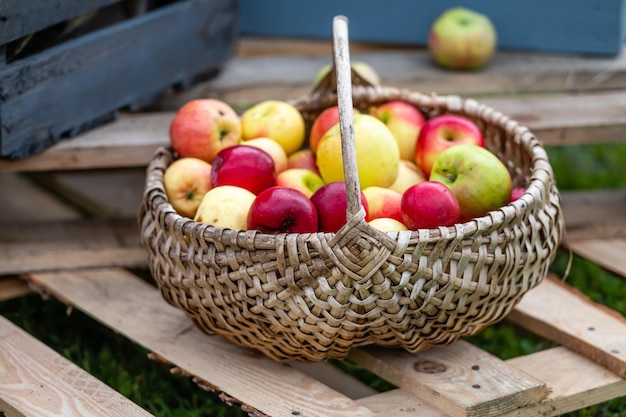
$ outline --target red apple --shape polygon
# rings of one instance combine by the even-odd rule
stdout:
[[[240,119],[234,109],[225,102],[215,99],[195,99],[182,106],[176,113],[170,125],[169,133],[172,149],[181,157],[195,157],[211,163],[218,152],[224,148],[238,144],[242,141]]]
[[[256,194],[274,185],[275,177],[275,166],[272,157],[266,152],[257,147],[242,145],[236,145],[222,150],[216,156],[212,165],[211,179],[211,183],[213,187],[225,185],[231,185],[244,188]]]
[[[169,201],[178,214],[188,217],[193,218],[199,205],[207,191],[211,190],[211,164],[198,158],[189,157],[185,157],[176,160],[168,166],[163,177],[163,184]]]
[[[346,224],[347,199],[345,185],[342,181],[326,183],[316,191],[310,198],[317,210],[319,221],[319,231],[326,232],[336,233],[340,228]],[[361,190],[361,203],[366,212],[367,218],[368,204],[365,196]]]
[[[368,222],[377,218],[391,218],[403,223],[401,208],[402,193],[387,188],[375,186],[371,186],[362,190],[368,203],[368,215],[366,219]]]
[[[398,100],[393,100],[371,108],[369,113],[385,123],[396,139],[400,152],[401,159],[414,161],[415,156],[415,149],[418,135],[425,122],[424,118],[420,111],[414,106],[407,102]]]
[[[429,178],[433,163],[439,154],[450,147],[460,144],[472,144],[482,146],[485,144],[483,134],[475,123],[471,120],[462,116],[451,114],[443,114],[427,120],[423,126],[418,136],[415,152],[415,162],[427,178]]]
[[[311,149],[301,149],[288,156],[287,161],[287,165],[288,169],[293,168],[302,168],[312,170],[316,175],[320,175],[319,169],[318,169],[316,161],[316,157]]]
[[[511,202],[515,201],[521,197],[526,191],[526,188],[524,187],[516,187],[512,189],[511,194]]]
[[[315,153],[320,140],[330,128],[339,123],[339,117],[338,106],[335,105],[324,110],[316,117],[311,127],[309,138],[309,148]],[[356,109],[352,109],[354,114],[358,114],[360,112]]]
[[[247,222],[248,230],[258,230],[264,233],[313,233],[318,231],[318,216],[316,208],[309,198],[299,191],[289,187],[275,186],[264,190],[258,194],[250,209]]]
[[[315,191],[325,184],[324,183],[321,177],[308,169],[300,168],[292,168],[281,172],[276,176],[275,183],[276,186],[282,186],[292,188],[300,191],[308,197],[310,198]]]
[[[482,216],[511,202],[512,180],[507,168],[498,157],[487,149],[476,145],[468,145],[462,144],[450,148],[441,153],[435,161],[431,174],[431,180],[438,181],[446,185],[456,197],[460,206],[462,223],[473,218]]]
[[[449,188],[440,182],[432,181],[427,181],[412,186],[404,192],[402,199],[401,206],[403,219],[403,223],[411,230],[435,228],[441,226],[450,226],[458,222],[460,218],[460,206],[455,196]]]

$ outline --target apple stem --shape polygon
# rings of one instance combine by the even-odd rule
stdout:
[[[333,55],[336,74],[338,107],[342,148],[342,157],[347,199],[347,211],[346,216],[348,220],[362,209],[360,198],[360,187],[356,157],[356,147],[354,135],[351,70],[348,42],[348,21],[347,17],[340,15],[333,19]]]

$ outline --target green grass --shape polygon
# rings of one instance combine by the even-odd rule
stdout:
[[[54,299],[44,300],[38,295],[34,294],[0,303],[0,313],[69,359],[147,410],[159,417],[245,416],[239,407],[225,405],[217,394],[204,391],[187,377],[170,373],[168,367],[147,358],[147,351],[75,309],[68,317],[65,305]],[[626,187],[623,163],[626,159],[626,144],[549,148],[549,154],[561,190],[573,190]],[[574,255],[573,264],[566,282],[580,289],[593,300],[626,315],[626,283],[588,260]],[[505,320],[489,327],[467,340],[500,357],[506,359],[548,348],[554,344],[511,324]],[[626,417],[626,399],[617,399],[564,415],[568,417]],[[377,390],[384,391],[393,387],[388,383],[346,361],[330,361],[337,366],[361,379]],[[565,251],[560,251],[551,269],[561,276],[565,271],[569,256]]]

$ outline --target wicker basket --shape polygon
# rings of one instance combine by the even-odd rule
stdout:
[[[337,234],[325,233],[269,235],[254,231],[229,230],[198,223],[177,214],[168,201],[163,185],[163,173],[175,157],[169,148],[160,148],[149,166],[140,217],[142,240],[148,252],[149,266],[165,300],[184,311],[203,332],[218,335],[238,345],[254,348],[277,360],[315,361],[345,357],[352,347],[370,344],[397,347],[416,352],[470,335],[503,318],[528,290],[536,286],[544,278],[564,233],[560,198],[546,153],[539,142],[528,129],[495,110],[468,98],[430,95],[391,88],[366,86],[350,69],[347,48],[347,21],[339,16],[334,21],[334,69],[327,81],[336,79],[338,89],[323,88],[292,102],[310,123],[324,109],[339,102],[348,198],[347,223]],[[370,106],[393,100],[404,100],[418,107],[427,118],[444,113],[461,114],[475,121],[484,133],[487,147],[508,166],[515,186],[528,187],[523,197],[482,217],[450,227],[400,232],[382,232],[366,224],[359,196],[351,118],[353,106],[365,113]]]

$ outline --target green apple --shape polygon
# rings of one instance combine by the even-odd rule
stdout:
[[[461,222],[467,221],[473,218],[482,216],[509,203],[511,199],[512,181],[509,171],[496,155],[487,149],[477,145],[465,144],[459,144],[442,151],[435,161],[431,173],[430,180],[440,182],[447,186],[457,198],[461,211]]]
[[[394,136],[385,124],[373,116],[366,114],[354,114],[354,136],[356,147],[356,154],[358,173],[361,189],[367,188],[371,186],[388,187],[393,184],[397,177],[399,169],[400,153],[398,145]],[[316,155],[316,162],[323,180],[327,183],[344,180],[340,127],[339,123],[328,130],[319,143]]]
[[[428,40],[428,48],[436,63],[445,68],[464,70],[474,70],[483,67],[491,58],[496,48],[497,36],[494,26],[487,16],[463,7],[457,7],[444,11],[435,21],[430,29]]]

